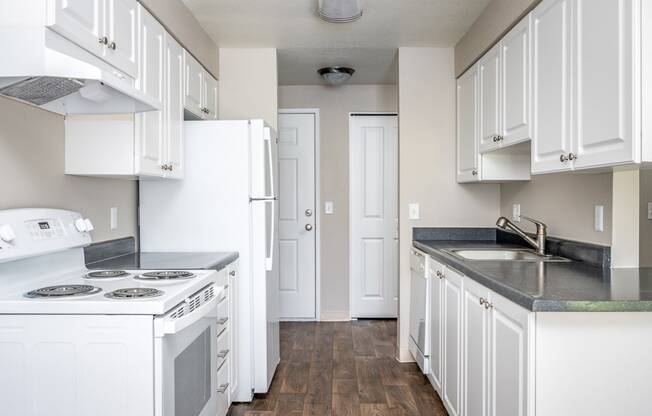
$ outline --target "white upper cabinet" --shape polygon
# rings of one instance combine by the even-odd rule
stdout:
[[[205,119],[217,119],[218,103],[218,82],[214,78],[207,74],[204,78],[204,87],[205,109]]]
[[[457,81],[456,96],[457,94],[457,182],[475,182],[480,180],[478,137],[478,69],[477,65],[470,69],[461,77]]]
[[[501,64],[500,45],[495,45],[478,63],[479,80],[480,90],[480,101],[479,111],[480,123],[479,148],[480,152],[485,152],[498,147],[501,135],[500,114],[500,110],[501,100],[500,96],[501,86]]]
[[[105,35],[108,39],[108,43],[104,49],[104,59],[112,65],[133,77],[137,76],[137,40],[138,36],[137,17],[137,4],[136,0],[104,0],[105,8]]]
[[[571,134],[570,127],[571,93],[570,82],[571,56],[570,52],[571,18],[570,0],[544,0],[531,14],[532,26],[532,173],[538,173],[568,170],[570,166],[567,155],[571,152]]]
[[[133,78],[137,77],[137,39],[138,35],[137,20],[137,0],[49,0],[49,27],[83,48],[100,57],[119,70]]]
[[[501,66],[500,89],[501,104],[500,119],[501,132],[499,143],[504,146],[523,141],[531,138],[530,125],[530,53],[530,20],[528,16],[513,28],[503,39],[500,44],[501,54]]]
[[[188,52],[184,51],[185,79],[185,88],[184,106],[188,119],[203,119],[208,120],[217,119],[218,83]]]
[[[635,80],[634,59],[641,43],[634,38],[638,34],[633,0],[574,0],[572,3],[574,20],[572,33],[574,57],[573,74],[574,101],[573,118],[573,139],[572,151],[574,158],[574,168],[592,167],[611,164],[630,163],[637,160],[639,148],[634,144],[639,142],[634,139],[636,129],[634,121],[635,104],[634,93],[640,91],[640,86]]]
[[[166,115],[165,119],[166,137],[166,159],[168,163],[168,177],[179,179],[183,178],[184,162],[184,139],[183,135],[184,105],[184,50],[170,35],[166,35],[165,57],[166,79],[166,102],[165,109]]]

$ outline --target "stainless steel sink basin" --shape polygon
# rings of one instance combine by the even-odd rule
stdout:
[[[547,262],[558,262],[571,261],[562,257],[548,256],[542,256],[533,251],[525,249],[509,249],[497,248],[495,249],[454,249],[446,250],[448,253],[463,260],[480,261],[523,261],[536,262],[540,261]]]

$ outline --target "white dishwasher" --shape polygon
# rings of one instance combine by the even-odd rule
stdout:
[[[410,288],[410,330],[409,349],[414,358],[425,375],[429,370],[429,364],[428,359],[430,351],[430,335],[429,337],[430,326],[429,322],[430,316],[429,310],[430,306],[430,284],[427,275],[426,255],[418,250],[412,248],[410,258]]]

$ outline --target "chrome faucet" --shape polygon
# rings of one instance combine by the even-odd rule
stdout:
[[[525,216],[521,216],[520,218],[530,221],[536,225],[536,240],[532,238],[507,218],[500,216],[496,222],[496,226],[502,229],[507,229],[508,227],[536,249],[537,254],[545,256],[545,246],[547,234],[547,225],[541,222]]]

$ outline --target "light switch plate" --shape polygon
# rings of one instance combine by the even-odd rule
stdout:
[[[594,209],[594,228],[596,232],[603,232],[604,230],[604,206],[600,205],[596,205]]]
[[[409,219],[412,220],[418,220],[420,217],[419,208],[419,204],[417,203],[410,203],[409,206]]]
[[[110,210],[110,230],[114,230],[118,228],[118,208],[116,207],[111,207]]]
[[[652,220],[652,202],[648,202],[647,207],[647,218],[648,220]]]
[[[325,201],[324,206],[324,212],[326,215],[330,215],[333,214],[334,208],[333,201]]]
[[[521,207],[520,204],[513,204],[513,209],[512,220],[515,222],[520,222],[521,211]]]

